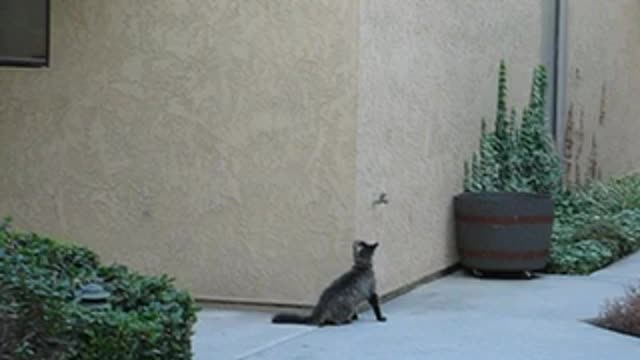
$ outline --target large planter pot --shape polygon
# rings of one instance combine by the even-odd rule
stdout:
[[[543,269],[548,261],[553,220],[553,202],[550,196],[526,193],[498,192],[488,193],[463,193],[454,198],[457,247],[462,265],[476,274],[489,273],[507,273],[521,272],[530,276],[532,271]]]

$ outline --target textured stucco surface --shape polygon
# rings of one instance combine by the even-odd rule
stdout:
[[[497,71],[498,62],[504,57],[510,67],[511,104],[523,107],[527,98],[533,66],[543,62],[543,5],[541,1],[478,1],[474,0],[440,1],[369,0],[361,2],[360,77],[357,156],[356,236],[363,238],[374,238],[382,242],[378,259],[381,287],[386,290],[405,284],[452,264],[456,258],[452,221],[452,196],[462,189],[463,162],[478,145],[481,115],[491,119],[495,114]],[[390,201],[388,205],[372,207],[372,201],[380,192],[386,192]]]
[[[294,303],[311,301],[321,286],[348,263],[354,231],[358,31],[358,2],[338,0],[316,1],[207,1],[53,0],[52,68],[39,71],[0,69],[0,200],[0,214],[12,214],[20,227],[83,243],[96,250],[107,262],[117,260],[149,273],[167,272],[199,296]]]
[[[640,138],[640,102],[635,99],[640,92],[640,0],[619,0],[609,1],[587,0],[568,0],[568,46],[567,50],[568,64],[567,85],[568,107],[572,111],[565,121],[574,123],[568,135],[573,144],[571,154],[571,179],[576,181],[576,169],[579,175],[577,181],[585,182],[594,172],[590,161],[595,158],[597,166],[595,173],[605,177],[619,175],[640,169],[640,148],[637,143]],[[595,135],[596,152],[594,154],[592,145]]]
[[[0,69],[0,215],[13,214],[18,226],[90,245],[108,262],[116,260],[150,273],[167,272],[200,298],[309,304],[323,286],[350,263],[350,243],[354,238],[381,241],[376,264],[382,292],[392,291],[455,262],[451,199],[462,187],[462,163],[477,148],[481,116],[491,119],[495,115],[497,63],[504,58],[509,66],[510,103],[521,109],[528,97],[532,67],[550,61],[549,0],[431,0],[205,1],[53,0],[52,68],[44,70]],[[638,157],[632,143],[640,134],[638,103],[628,100],[640,90],[640,21],[640,4],[633,0],[569,0],[569,100],[576,114],[583,112],[585,132],[582,173],[587,171],[592,132],[597,132],[598,159],[605,176],[637,168]],[[604,125],[599,125],[602,85],[606,85]],[[389,205],[371,206],[382,191],[388,194]]]

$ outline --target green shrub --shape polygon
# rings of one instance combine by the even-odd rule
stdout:
[[[14,232],[6,222],[0,226],[0,359],[71,359],[75,360],[112,359],[191,359],[191,336],[197,308],[188,293],[176,290],[168,277],[143,276],[129,271],[123,266],[100,266],[97,255],[82,247],[66,244],[35,234]],[[90,282],[101,282],[112,295],[109,299],[110,309],[97,311],[88,309],[74,301],[76,292],[80,286]]]
[[[548,271],[555,273],[566,274],[588,274],[605,266],[613,261],[614,255],[612,251],[607,244],[599,240],[587,239],[578,241],[574,243],[552,243],[550,259],[548,267]]]
[[[595,182],[571,191],[567,191],[555,199],[555,220],[552,238],[552,251],[547,271],[554,273],[585,274],[598,270],[640,248],[640,175],[631,175],[602,182]]]
[[[7,248],[0,261],[0,323],[2,327],[0,334],[0,355],[4,359],[59,359],[67,345],[67,340],[72,331],[69,320],[71,311],[67,305],[72,298],[70,279],[60,276],[55,272],[42,267],[32,265],[29,258],[21,254],[15,254]]]

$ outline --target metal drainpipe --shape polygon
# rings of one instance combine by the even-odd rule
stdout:
[[[568,13],[568,0],[554,0],[555,5],[554,14],[554,43],[553,66],[553,95],[551,120],[552,132],[559,150],[562,151],[564,139],[565,126],[567,110],[567,85],[567,71],[568,67],[567,54],[567,49],[568,31],[567,27]]]

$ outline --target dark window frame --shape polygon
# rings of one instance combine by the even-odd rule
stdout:
[[[46,21],[45,22],[45,54],[44,58],[28,57],[20,57],[4,56],[0,55],[0,68],[10,67],[17,68],[48,68],[50,64],[51,29],[51,0],[45,0]]]

